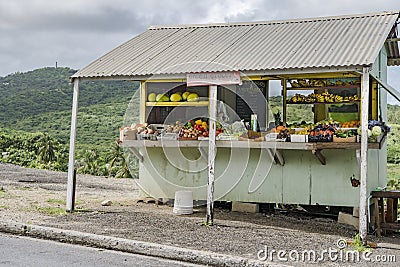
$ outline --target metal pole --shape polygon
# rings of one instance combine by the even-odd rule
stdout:
[[[75,153],[76,133],[77,117],[78,107],[79,85],[79,79],[74,79],[73,105],[72,106],[71,128],[70,133],[70,143],[69,158],[68,171],[67,194],[66,210],[70,212],[74,210],[76,180],[74,178],[74,169]]]
[[[369,89],[369,68],[365,67],[364,66],[363,71],[361,86],[361,134],[360,173],[360,202],[359,227],[360,237],[365,245],[367,241],[368,218],[367,195],[367,168],[368,140],[368,129]]]
[[[214,205],[214,197],[215,163],[215,156],[216,152],[215,147],[216,124],[217,108],[217,85],[210,85],[209,88],[209,142],[208,165],[208,169],[207,202],[207,208],[206,225],[213,225]]]

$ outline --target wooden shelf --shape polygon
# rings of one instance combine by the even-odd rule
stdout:
[[[196,102],[146,102],[146,106],[153,106],[166,107],[171,106],[176,107],[178,106],[185,107],[194,106],[192,107],[208,106],[210,102],[206,101],[198,101]]]
[[[361,101],[359,100],[352,100],[352,101],[336,102],[309,102],[311,103],[297,102],[298,103],[288,102],[288,101],[285,103],[290,104],[349,104],[358,103]]]
[[[360,85],[345,85],[341,86],[333,86],[315,87],[287,87],[287,90],[315,90],[332,89],[356,89],[360,88]]]
[[[252,140],[244,141],[222,141],[220,140],[215,143],[216,147],[222,148],[241,149],[267,149],[268,152],[273,160],[283,166],[285,163],[283,156],[278,150],[300,150],[311,151],[312,154],[315,155],[322,165],[326,165],[326,161],[325,156],[320,152],[324,149],[347,149],[360,150],[361,146],[361,143],[321,142],[302,143],[280,142],[257,142]],[[125,141],[120,144],[121,147],[129,148],[139,160],[143,161],[143,157],[137,149],[137,148],[144,147],[148,148],[153,147],[153,148],[166,147],[191,147],[201,149],[203,149],[209,145],[209,141],[205,140],[201,141],[197,140],[190,141],[168,140],[159,140],[155,141],[143,140],[132,140],[128,141]],[[368,149],[381,149],[384,136],[379,143],[368,143]]]
[[[318,150],[329,149],[353,149],[355,150],[360,149],[360,143],[324,142],[295,143],[287,142],[264,142],[266,141],[259,142],[251,140],[245,141],[225,141],[220,140],[216,141],[216,147],[237,148],[272,148],[282,150],[313,150],[320,149]],[[130,141],[125,141],[120,144],[123,147],[204,147],[208,147],[208,140],[178,141],[180,140],[159,140],[155,141],[145,140],[128,140]],[[373,143],[368,143],[368,149],[380,149],[380,142],[375,142]]]

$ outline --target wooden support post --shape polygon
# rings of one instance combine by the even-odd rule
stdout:
[[[274,164],[276,164],[275,156],[273,150],[270,148],[266,148],[268,154]]]
[[[373,198],[374,202],[374,216],[376,232],[378,237],[381,237],[381,228],[380,223],[381,225],[380,212],[379,207],[378,198]]]
[[[210,85],[209,88],[209,143],[208,164],[208,168],[207,201],[207,206],[206,225],[213,225],[214,205],[214,194],[215,166],[216,146],[215,142],[216,128],[217,103],[217,85]]]
[[[283,96],[283,125],[286,126],[287,114],[287,81],[285,78],[281,80],[281,84],[283,89],[282,98]],[[276,126],[278,126],[277,124]]]
[[[140,162],[143,162],[144,158],[143,157],[138,150],[139,149],[137,149],[133,147],[129,147],[129,149]]]
[[[79,79],[74,79],[73,99],[72,112],[71,120],[70,139],[69,159],[68,168],[67,194],[66,209],[68,212],[72,212],[74,209],[76,181],[74,178],[75,166],[75,153],[76,135],[77,117],[78,107],[79,85]]]
[[[285,161],[282,155],[279,150],[275,150],[275,154],[278,161],[281,166],[284,166],[285,162]]]
[[[367,206],[367,170],[368,138],[368,128],[369,90],[369,68],[365,67],[364,66],[361,84],[361,137],[360,170],[360,201],[359,205],[360,209],[359,224],[359,228],[360,236],[364,244],[368,243],[367,242],[368,217]]]
[[[312,152],[318,159],[321,163],[322,165],[326,165],[326,159],[322,154],[320,149],[316,149],[312,150]]]

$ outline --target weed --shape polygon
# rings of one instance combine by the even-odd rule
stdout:
[[[54,216],[63,215],[67,214],[66,210],[64,208],[56,207],[36,207],[36,210],[42,213],[49,214],[47,215]]]
[[[65,200],[57,199],[53,199],[51,198],[46,200],[48,201],[46,202],[50,203],[54,203],[64,205],[66,204],[66,201]]]
[[[351,243],[355,250],[359,252],[369,251],[370,249],[362,242],[360,234],[359,233],[355,235],[352,242]]]

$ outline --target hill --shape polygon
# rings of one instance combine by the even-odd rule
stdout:
[[[0,92],[2,96],[0,100],[0,127],[31,132],[39,131],[48,133],[57,138],[63,143],[68,143],[71,114],[72,98],[73,90],[68,78],[77,71],[69,68],[55,68],[47,67],[24,73],[16,73],[0,78]],[[123,81],[85,81],[80,84],[78,123],[78,145],[103,145],[116,137],[129,101],[138,87],[138,83]]]

